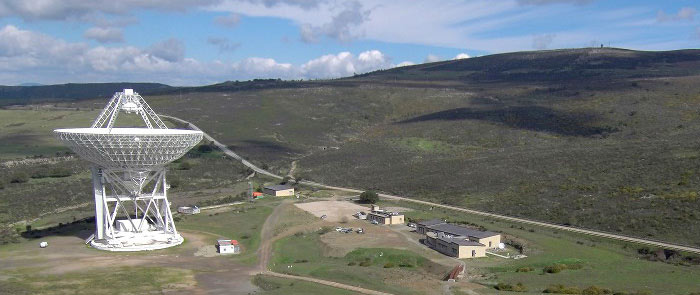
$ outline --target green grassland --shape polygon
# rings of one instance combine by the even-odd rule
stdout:
[[[178,229],[183,230],[188,230],[213,234],[210,238],[211,244],[215,244],[217,238],[226,238],[238,240],[242,248],[242,254],[231,256],[231,259],[247,264],[254,264],[257,260],[256,251],[260,244],[260,233],[262,225],[271,212],[279,200],[271,199],[258,200],[255,205],[238,205],[221,212],[212,213],[206,212],[196,215],[191,215],[183,216],[177,224]]]
[[[319,238],[323,231],[317,232],[300,233],[278,240],[274,245],[270,268],[277,272],[314,277],[339,282],[351,285],[359,285],[365,288],[399,294],[416,294],[418,291],[407,289],[391,279],[397,277],[419,277],[437,280],[445,269],[435,270],[436,266],[417,254],[406,250],[375,248],[354,250],[343,257],[329,257],[323,256]]]
[[[0,280],[0,293],[7,294],[134,294],[159,293],[169,289],[176,289],[183,284],[193,280],[191,271],[181,269],[158,267],[119,267],[96,271],[73,272],[59,275],[51,275],[37,274],[38,269],[24,269],[10,273],[4,272],[3,275],[10,278]]]
[[[309,282],[297,280],[293,280],[263,275],[256,275],[253,279],[253,283],[262,289],[264,294],[304,295],[309,294],[321,294],[336,295],[357,294],[354,292]]]
[[[574,286],[582,289],[592,286],[627,292],[645,291],[654,294],[687,294],[700,291],[696,282],[700,275],[700,265],[685,265],[672,262],[649,261],[641,258],[637,252],[641,245],[625,243],[537,227],[526,226],[455,212],[445,209],[436,209],[405,202],[382,202],[382,206],[399,206],[416,209],[405,213],[406,217],[415,220],[438,218],[504,233],[503,240],[515,240],[524,246],[524,253],[528,258],[516,260],[490,256],[486,258],[464,259],[469,274],[483,274],[476,282],[492,286],[499,283],[516,284],[521,281],[534,295],[551,285],[561,284],[567,286]],[[566,264],[579,266],[582,268],[565,270],[558,273],[544,273],[542,269],[555,264]],[[518,269],[532,267],[531,272],[517,272]]]

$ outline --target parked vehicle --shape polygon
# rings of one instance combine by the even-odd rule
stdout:
[[[371,223],[375,225],[376,225],[380,224],[375,220],[372,220]]]

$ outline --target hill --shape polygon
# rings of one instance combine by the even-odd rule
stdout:
[[[700,188],[700,152],[697,140],[700,130],[700,114],[696,107],[700,102],[700,50],[652,52],[596,48],[512,53],[403,67],[336,80],[301,82],[269,82],[269,87],[251,88],[237,82],[148,96],[147,100],[156,111],[189,120],[249,159],[284,175],[296,161],[295,176],[324,183],[376,190],[500,213],[700,246],[700,203],[696,194]],[[104,101],[87,101],[65,103],[69,107],[102,108]]]
[[[39,102],[89,99],[111,97],[116,90],[127,88],[131,88],[138,89],[141,94],[148,94],[157,91],[162,91],[171,88],[171,86],[157,83],[136,83],[120,82],[118,83],[74,83],[54,85],[28,86],[0,86],[0,106],[15,104],[27,104]]]

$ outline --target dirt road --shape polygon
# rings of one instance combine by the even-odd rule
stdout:
[[[411,202],[458,211],[471,214],[484,216],[492,218],[533,225],[578,233],[588,235],[635,243],[682,251],[691,253],[700,254],[700,248],[663,241],[645,239],[617,234],[568,226],[557,224],[515,217],[475,210],[440,204],[392,195],[384,194],[378,194],[382,198]],[[257,172],[278,179],[282,179],[282,177],[260,168],[249,162],[207,134],[203,131],[206,139],[210,140],[226,154],[240,161],[245,165]],[[332,186],[309,181],[301,181],[302,184],[329,189],[358,193],[362,193],[364,190]],[[186,124],[195,130],[202,130],[189,122],[175,117],[163,115],[158,115],[167,118]]]

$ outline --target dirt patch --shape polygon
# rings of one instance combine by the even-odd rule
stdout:
[[[359,211],[363,211],[367,212],[369,209],[360,205],[345,201],[316,201],[318,202],[300,203],[294,204],[299,208],[308,212],[318,217],[325,215],[327,216],[326,221],[333,222],[342,222],[344,217],[349,221],[355,218],[352,215]]]
[[[198,248],[197,250],[194,254],[194,256],[203,257],[214,257],[219,255],[217,251],[216,246],[212,245],[208,245]]]
[[[349,233],[342,233],[334,231],[322,235],[320,239],[323,245],[324,256],[331,256],[340,257],[344,256],[349,252],[358,248],[383,248],[408,249],[406,242],[403,237],[386,226],[373,225],[363,220],[355,220],[346,224],[342,224],[343,227],[363,228],[365,234]]]

